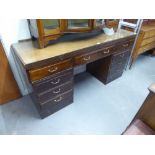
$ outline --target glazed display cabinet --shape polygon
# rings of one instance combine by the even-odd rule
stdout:
[[[91,32],[95,30],[100,31],[103,27],[103,20],[101,19],[29,19],[29,25],[32,37],[38,39],[39,47],[42,48],[46,47],[50,41],[55,40],[56,40],[66,34],[71,34],[75,36],[76,34],[81,33],[87,33]]]

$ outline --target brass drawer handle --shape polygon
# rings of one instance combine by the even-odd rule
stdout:
[[[108,54],[110,52],[109,48],[108,50],[103,52],[104,54]]]
[[[85,57],[82,59],[86,61],[90,60],[90,56],[86,57]]]
[[[62,99],[61,95],[59,98],[54,100],[54,102],[60,102]]]
[[[127,44],[123,44],[123,47],[128,47],[129,46],[128,42]]]
[[[57,79],[57,81],[51,81],[52,84],[58,84],[60,81],[60,79]]]
[[[56,94],[60,92],[61,91],[60,87],[58,90],[54,90],[53,93]]]
[[[58,67],[53,68],[55,69],[49,69],[48,72],[52,73],[56,71],[58,68]]]

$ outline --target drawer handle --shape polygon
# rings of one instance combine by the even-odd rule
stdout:
[[[57,79],[57,81],[51,81],[52,84],[58,84],[60,81],[60,79]]]
[[[58,67],[53,68],[55,69],[49,69],[48,72],[52,73],[56,71],[58,68]]]
[[[56,94],[60,92],[61,91],[60,87],[58,90],[54,90],[53,93]]]
[[[129,46],[128,42],[127,44],[123,44],[123,47],[128,47]]]
[[[108,50],[103,52],[104,54],[108,54],[110,52],[109,48]]]
[[[61,95],[59,98],[54,100],[54,102],[60,102],[62,99]]]
[[[85,57],[82,59],[86,61],[90,60],[90,56],[86,57]]]

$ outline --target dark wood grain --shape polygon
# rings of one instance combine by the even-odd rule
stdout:
[[[105,84],[106,84],[120,77],[123,73],[123,71],[129,58],[130,52],[129,50],[118,53],[116,53],[112,55],[92,63],[88,64],[87,69],[88,73],[89,72],[102,82]]]
[[[45,103],[45,104],[41,106],[41,111],[39,112],[42,119],[43,118],[44,118],[58,111],[59,110],[60,110],[65,107],[69,105],[73,102],[73,90],[71,90],[67,92],[63,94],[62,94],[59,96],[58,96],[52,100],[49,100],[51,101]]]
[[[97,60],[107,56],[113,53],[114,52],[114,48],[116,47],[113,46],[109,46],[111,47],[102,48],[104,49],[99,49],[98,51],[91,53],[78,56],[76,56],[74,60],[74,64],[77,65],[85,64],[96,61]]]
[[[106,84],[107,79],[110,68],[111,60],[112,60],[112,56],[108,56],[108,57],[100,59],[100,60],[93,62],[87,65],[87,71],[97,78],[99,80],[105,84]]]
[[[38,94],[42,93],[48,90],[56,87],[65,83],[69,81],[72,81],[73,77],[73,69],[68,69],[70,70],[66,70],[62,72],[59,72],[59,73],[52,76],[47,77],[43,79],[32,84],[34,91]]]
[[[73,89],[73,79],[72,81],[65,83],[63,83],[63,85],[58,86],[52,89],[47,90],[39,94],[37,94],[39,104],[40,103],[41,104],[45,102],[47,102],[47,100],[49,100],[58,96],[61,94],[62,94],[68,91]]]

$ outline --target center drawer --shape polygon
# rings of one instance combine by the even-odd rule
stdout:
[[[93,52],[81,55],[80,56],[76,56],[74,60],[74,64],[77,65],[85,64],[95,61],[104,57],[111,54],[115,51],[115,47],[113,46],[108,46],[110,47],[106,47],[102,49],[100,49],[95,52]]]

